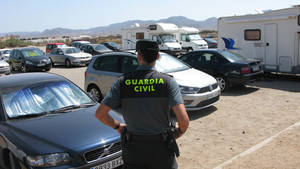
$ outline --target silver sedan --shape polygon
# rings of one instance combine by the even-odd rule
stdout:
[[[174,78],[180,86],[183,99],[187,110],[197,110],[202,109],[209,106],[213,104],[219,100],[220,93],[220,89],[215,78],[205,73],[195,69],[191,68],[187,65],[172,56],[164,53],[160,53],[160,59],[156,63],[156,68],[158,71],[166,73],[174,77]],[[115,52],[115,53],[99,55],[94,57],[91,62],[86,71],[85,76],[85,89],[96,101],[100,101],[103,97],[109,90],[113,82],[123,73],[134,71],[137,67],[138,63],[136,54],[127,52]]]
[[[11,70],[10,72],[10,67],[8,63],[6,61],[2,60],[0,60],[0,76],[3,74],[10,74]]]
[[[73,65],[79,66],[83,65],[84,66],[89,64],[92,58],[92,55],[87,53],[81,52],[78,48],[72,47],[64,47],[60,48],[56,48],[51,51],[48,55],[51,60],[52,64],[63,64],[67,67],[71,67]]]

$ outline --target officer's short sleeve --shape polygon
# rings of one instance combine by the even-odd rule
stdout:
[[[175,78],[171,78],[169,86],[169,105],[172,107],[178,104],[182,104],[184,103],[182,97],[179,86],[175,80],[173,79]]]
[[[102,101],[101,103],[104,104],[109,107],[116,110],[117,109],[119,109],[121,104],[120,97],[120,79],[119,79],[115,81],[112,85],[110,90],[106,95]]]

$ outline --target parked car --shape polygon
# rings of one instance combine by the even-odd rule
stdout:
[[[94,101],[83,91],[77,86],[62,76],[46,73],[27,73],[25,74],[17,74],[0,77],[0,163],[0,168],[14,169],[19,168],[37,169],[44,168],[55,168],[59,169],[74,168],[115,168],[123,163],[121,156],[120,137],[118,133],[113,129],[105,125],[95,118],[95,112],[99,104]],[[111,115],[118,120],[123,121],[123,117],[115,112],[110,111]]]
[[[190,65],[194,68],[202,71],[213,76],[217,79],[219,85],[222,91],[235,84],[246,84],[254,81],[260,78],[263,74],[263,67],[260,61],[256,60],[248,59],[238,54],[223,50],[211,49],[201,50],[195,51],[182,55],[179,59],[185,62]]]
[[[15,70],[19,70],[23,72],[32,71],[49,71],[51,68],[51,61],[47,55],[42,51],[39,49],[35,47],[27,47],[23,48],[17,48],[12,50],[10,54],[10,56],[8,61],[9,65],[10,63],[11,71]]]
[[[80,49],[83,51],[87,53],[90,53],[92,55],[96,55],[105,53],[112,52],[112,50],[111,50],[105,46],[101,44],[85,44],[87,45],[82,45]]]
[[[207,43],[208,44],[208,48],[217,48],[217,41],[211,38],[204,38],[204,39]]]
[[[0,49],[0,60],[5,60],[6,62],[9,58],[9,54],[10,56],[11,49]]]
[[[64,47],[68,46],[63,43],[48,43],[46,46],[46,53],[48,53],[53,49],[59,47]]]
[[[81,46],[83,45],[90,44],[90,42],[86,41],[73,41],[72,44],[72,46],[80,49]]]
[[[2,74],[6,74],[6,75],[10,74],[10,68],[9,64],[5,61],[4,60],[0,60],[0,77]]]
[[[220,93],[220,89],[215,78],[207,74],[192,68],[182,62],[176,58],[165,53],[160,53],[160,59],[156,63],[156,69],[161,72],[167,73],[173,76],[177,82],[180,86],[185,105],[187,110],[196,110],[201,109],[207,107],[211,105],[219,100]],[[130,72],[136,70],[138,65],[137,56],[135,53],[125,52],[116,52],[96,56],[93,58],[85,73],[85,86],[84,88],[98,103],[109,90],[112,84],[118,77],[124,73]]]
[[[120,48],[120,47],[117,43],[113,42],[102,42],[104,43],[100,43],[102,44],[108,48],[113,51],[121,51]]]
[[[63,64],[67,67],[72,67],[70,66],[75,65],[79,66],[83,65],[85,66],[89,64],[92,58],[92,55],[80,51],[80,49],[73,47],[64,47],[62,48],[56,48],[52,50],[48,56],[50,57],[52,65],[59,64]]]

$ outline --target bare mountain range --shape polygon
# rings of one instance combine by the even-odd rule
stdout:
[[[121,34],[121,29],[129,27],[137,23],[141,25],[155,23],[160,22],[171,23],[175,24],[179,26],[188,26],[195,27],[201,30],[216,30],[217,28],[217,18],[215,17],[209,18],[203,21],[198,21],[194,20],[181,16],[173,16],[175,17],[170,17],[166,19],[156,20],[150,20],[146,21],[140,20],[132,20],[120,23],[117,23],[106,26],[102,26],[88,29],[71,29],[61,28],[47,29],[42,32],[18,32],[0,33],[0,36],[9,35],[18,35],[23,38],[30,37],[43,37],[62,36],[66,36],[87,35],[99,35],[97,36],[112,35]]]

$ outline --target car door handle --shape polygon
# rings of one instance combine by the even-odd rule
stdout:
[[[266,46],[269,46],[269,43],[266,43]]]

